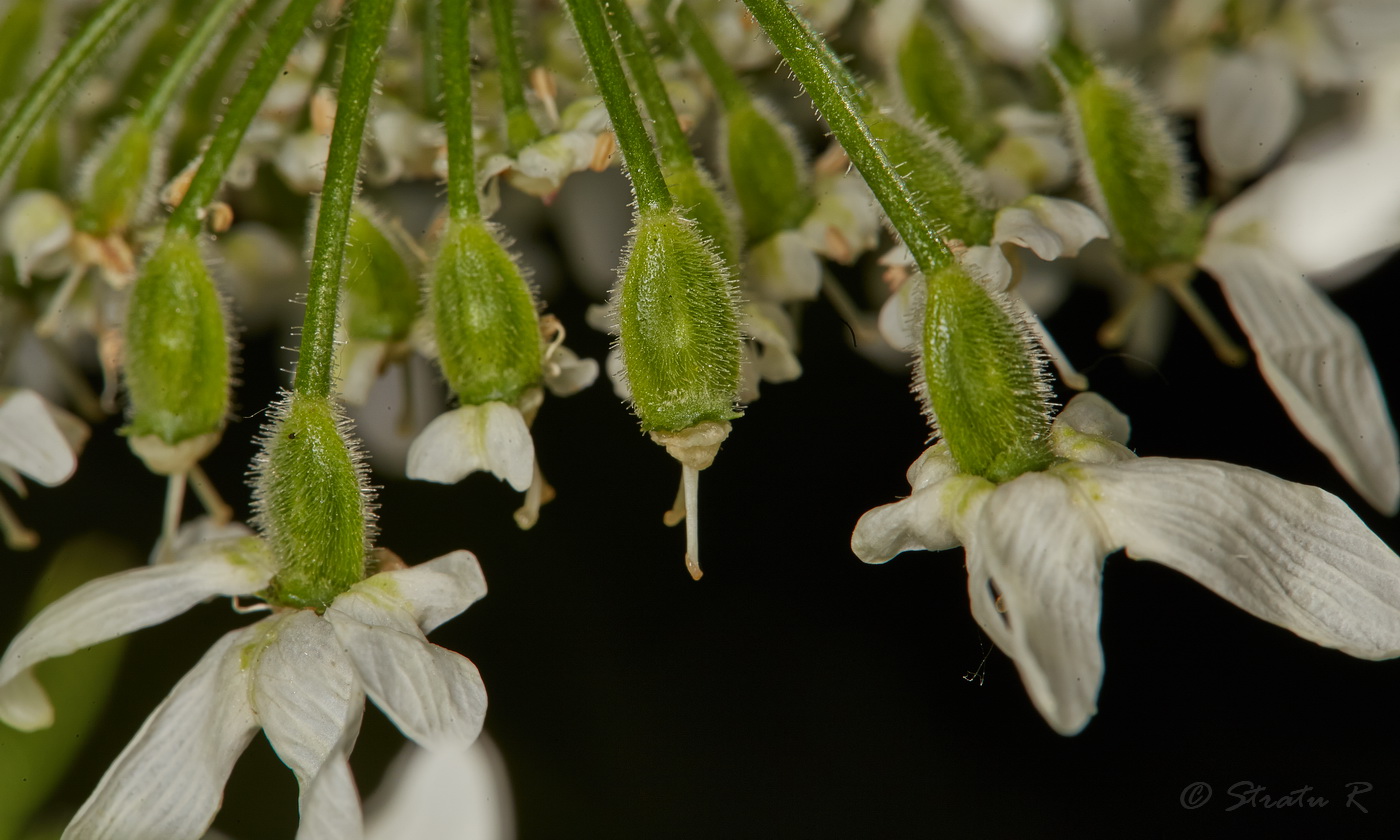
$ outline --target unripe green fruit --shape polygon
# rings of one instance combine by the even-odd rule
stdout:
[[[521,271],[499,240],[494,227],[478,217],[465,220],[449,220],[429,276],[428,303],[432,314],[441,366],[449,385],[463,404],[478,405],[493,401],[512,404],[542,380],[542,352],[538,316],[533,294]]]
[[[673,210],[640,217],[617,295],[620,344],[634,408],[644,431],[681,431],[707,421],[722,421],[740,416],[734,408],[740,379],[740,340],[733,277],[699,233],[695,225]]]
[[[893,164],[898,167],[906,184],[916,197],[945,226],[940,232],[945,239],[956,240],[966,245],[983,245],[991,243],[995,225],[995,212],[975,170],[966,163],[955,144],[907,124],[894,117],[871,111],[865,115],[868,126]]]
[[[77,219],[79,230],[97,236],[122,233],[130,226],[139,210],[147,190],[155,138],[141,121],[133,119],[122,123],[115,133],[103,141],[86,164],[90,169]]]
[[[725,158],[729,181],[742,212],[743,221],[749,242],[759,242],[780,231],[797,227],[814,205],[808,168],[791,129],[764,106],[752,102],[727,112],[725,116]]]
[[[732,212],[720,196],[712,179],[696,165],[686,168],[668,170],[665,174],[667,185],[676,203],[683,211],[686,216],[696,223],[701,233],[710,240],[725,266],[732,270],[737,269],[740,243]]]
[[[346,312],[345,323],[348,336],[353,340],[398,341],[406,339],[418,312],[420,294],[418,281],[396,246],[382,231],[375,217],[357,208],[351,218],[346,250]]]

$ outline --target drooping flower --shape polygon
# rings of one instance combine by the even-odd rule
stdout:
[[[1104,666],[1098,635],[1101,569],[1106,556],[1123,547],[1131,558],[1153,560],[1185,573],[1243,609],[1318,644],[1371,660],[1400,657],[1400,559],[1339,499],[1320,489],[1292,483],[1253,469],[1214,461],[1138,457],[1125,447],[1129,420],[1096,394],[1077,395],[1053,422],[1050,444],[1057,461],[1044,471],[1028,472],[1001,484],[959,471],[943,441],[927,450],[909,469],[910,497],[866,512],[853,532],[852,549],[866,563],[883,563],[903,551],[965,547],[973,618],[1015,663],[1033,703],[1053,729],[1067,736],[1079,732],[1094,714]]]
[[[360,803],[346,759],[358,732],[366,695],[410,738],[429,749],[465,750],[479,734],[487,700],[477,669],[464,657],[429,643],[424,635],[486,594],[479,564],[469,552],[458,551],[411,568],[381,551],[380,571],[339,594],[324,611],[278,607],[270,617],[221,637],[170,693],[116,760],[73,820],[65,836],[199,838],[220,808],[223,787],[235,761],[260,728],[301,785],[301,837],[346,838],[360,835]],[[45,609],[14,639],[0,664],[0,720],[26,732],[51,725],[53,710],[32,671],[40,662],[165,621],[214,596],[251,597],[263,592],[278,571],[269,546],[239,526],[225,526],[210,540],[185,545],[170,562],[128,570],[87,583]]]

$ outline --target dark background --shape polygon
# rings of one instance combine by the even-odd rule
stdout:
[[[824,837],[1005,836],[1226,834],[1391,836],[1400,823],[1399,663],[1360,662],[1252,618],[1167,568],[1114,556],[1106,564],[1102,636],[1108,666],[1096,719],[1074,739],[1055,735],[1032,708],[1013,666],[979,631],[969,614],[961,551],[906,554],[883,566],[865,566],[847,548],[851,529],[863,511],[908,493],[903,472],[922,449],[927,432],[903,377],[884,373],[848,349],[846,328],[824,302],[803,313],[803,379],[763,390],[701,481],[705,579],[692,583],[682,565],[683,533],[662,526],[679,473],[602,383],[568,400],[548,399],[535,428],[539,456],[559,494],[531,533],[518,532],[509,517],[520,497],[486,475],[449,487],[382,479],[380,542],[415,563],[464,547],[481,557],[491,594],[433,636],[478,664],[491,697],[487,728],[508,761],[523,837]],[[1166,359],[1143,375],[1093,343],[1093,331],[1109,312],[1101,293],[1083,288],[1048,323],[1099,391],[1134,419],[1133,447],[1142,454],[1223,459],[1326,488],[1344,498],[1393,546],[1400,545],[1400,527],[1368,509],[1292,426],[1253,368],[1224,368],[1183,318]],[[12,617],[47,555],[66,536],[99,527],[147,549],[158,533],[163,485],[131,456],[112,423],[96,431],[76,478],[60,489],[35,491],[18,509],[46,538],[38,553],[5,556],[4,615]],[[75,808],[148,713],[222,631],[248,622],[219,602],[134,636],[111,707],[53,808]],[[259,737],[235,771],[217,827],[241,838],[292,836],[296,783]],[[1389,394],[1400,393],[1393,263],[1334,297],[1366,333]],[[249,336],[245,350],[239,414],[252,415],[272,397],[291,358],[278,338]],[[207,469],[242,516],[248,500],[241,479],[261,417],[233,422]],[[362,791],[370,792],[402,736],[371,710],[353,760]],[[1229,810],[1231,784],[1256,782],[1277,796],[1308,785],[1327,807]],[[550,301],[581,354],[601,358],[608,340],[582,326],[583,293],[567,285]],[[1215,798],[1197,810],[1182,809],[1182,790],[1195,781],[1211,784]],[[1344,807],[1349,782],[1369,782],[1365,813]],[[1203,276],[1196,286],[1222,320],[1232,323],[1213,283]],[[553,252],[566,273],[572,258]]]

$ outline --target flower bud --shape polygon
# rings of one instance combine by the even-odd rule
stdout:
[[[80,191],[81,199],[77,220],[78,229],[98,237],[124,233],[150,198],[151,167],[156,140],[141,120],[129,119],[114,126],[85,161]]]
[[[229,344],[222,302],[195,239],[181,233],[169,233],[145,261],[132,290],[126,325],[126,384],[129,395],[129,421],[124,430],[131,446],[155,473],[170,474],[184,472],[213,448],[222,432],[228,411],[230,374]]]
[[[961,471],[999,482],[1049,466],[1049,387],[1043,371],[1044,359],[1035,340],[1023,322],[1006,305],[1005,298],[976,281],[960,263],[940,269],[927,278],[920,363],[916,371],[916,386],[928,415],[952,453]]]
[[[479,405],[493,401],[514,404],[542,378],[542,351],[538,315],[532,290],[499,238],[496,227],[478,218],[448,221],[429,278],[428,304],[432,315],[441,367],[447,382],[464,405]]]
[[[1193,212],[1187,186],[1191,178],[1180,145],[1170,131],[1163,115],[1128,77],[1095,65],[1086,55],[1065,41],[1052,52],[1052,67],[1062,90],[1065,113],[1078,154],[1084,188],[1097,212],[1108,222],[1128,269],[1141,272],[1170,262],[1193,259],[1203,233],[1201,220]]]
[[[740,379],[740,340],[733,278],[693,224],[675,211],[643,215],[639,220],[616,294],[620,343],[634,408],[644,431],[678,432],[708,421],[723,421],[740,416],[734,407]]]
[[[270,547],[279,569],[265,596],[270,603],[322,611],[336,596],[364,578],[373,525],[372,493],[366,482],[366,467],[350,435],[349,424],[336,404],[326,398],[292,394],[276,405],[262,437],[262,451],[253,463],[253,522]]]
[[[738,201],[749,243],[761,241],[780,231],[797,227],[807,215],[814,203],[807,164],[797,143],[793,130],[762,103],[751,102],[743,106],[731,109],[725,114],[724,143],[725,167],[732,190]]]

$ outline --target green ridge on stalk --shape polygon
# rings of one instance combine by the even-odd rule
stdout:
[[[139,17],[146,4],[139,0],[110,0],[93,14],[74,37],[68,41],[49,67],[30,85],[14,110],[5,115],[0,133],[0,183],[4,180],[41,126],[51,117],[64,96],[101,56],[119,40],[121,34]]]
[[[45,4],[37,2],[14,2],[0,21],[0,67],[6,68],[6,72],[0,75],[0,114],[9,99],[29,78],[30,63],[34,60],[34,54],[42,41],[45,18]]]
[[[917,186],[910,184],[899,164],[888,152],[901,152],[898,142],[893,150],[870,123],[880,124],[869,96],[820,36],[782,0],[745,0],[747,8],[780,52],[875,195],[927,279],[920,372],[928,404],[960,470],[999,480],[1046,467],[1052,459],[1048,449],[1049,409],[1041,359],[1020,325],[1014,322],[1000,302],[959,265],[942,237],[943,223]]]

